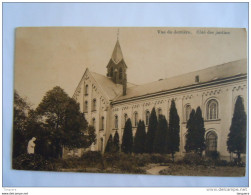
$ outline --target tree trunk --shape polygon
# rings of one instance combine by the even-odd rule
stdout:
[[[172,153],[172,160],[174,163],[174,153]]]
[[[241,158],[241,154],[242,153],[238,152],[237,153],[238,160],[237,163],[240,164],[241,160],[240,156]]]

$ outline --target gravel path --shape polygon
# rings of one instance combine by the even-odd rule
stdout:
[[[167,169],[169,167],[167,166],[157,166],[150,168],[151,169],[146,170],[147,174],[155,175],[159,175],[159,172],[164,169]]]

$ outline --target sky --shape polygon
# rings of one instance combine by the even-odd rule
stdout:
[[[166,28],[162,27],[146,28],[131,28],[127,27],[119,28],[119,36],[118,33],[118,28],[106,27],[22,27],[16,29],[15,50],[14,87],[22,97],[26,97],[35,109],[41,101],[46,92],[56,86],[63,88],[68,95],[72,96],[87,67],[92,71],[106,75],[106,67],[111,57],[116,42],[118,37],[124,58],[127,65],[127,80],[132,83],[141,84],[150,82],[198,70],[228,62],[247,58],[247,41],[245,29],[197,28]]]

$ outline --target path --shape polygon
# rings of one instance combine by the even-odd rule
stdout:
[[[170,166],[162,166],[156,165],[158,166],[155,166],[147,170],[146,169],[147,174],[155,175],[159,175],[159,172],[164,169],[166,169]]]

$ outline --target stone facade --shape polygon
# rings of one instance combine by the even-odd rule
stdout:
[[[105,76],[86,70],[73,96],[73,97],[80,105],[81,111],[85,112],[85,116],[89,124],[93,125],[96,129],[97,143],[91,146],[91,150],[104,152],[105,146],[110,134],[114,135],[116,131],[118,131],[121,143],[125,121],[128,117],[132,120],[133,132],[135,136],[138,120],[144,120],[147,130],[148,124],[148,118],[153,107],[155,107],[157,115],[162,114],[169,120],[169,111],[172,99],[174,99],[180,120],[180,152],[176,154],[182,155],[185,151],[185,146],[186,124],[191,110],[200,106],[203,115],[206,132],[205,134],[207,150],[216,150],[220,153],[222,157],[229,158],[226,144],[236,99],[240,95],[243,99],[245,110],[247,107],[247,81],[246,60],[237,61],[188,74],[169,79],[162,80],[143,86],[138,86],[128,83],[126,79],[126,71],[127,67],[123,58],[122,52],[118,40],[110,61],[107,66],[107,75]],[[64,151],[64,155],[70,155],[74,154],[80,156],[83,152],[82,148],[75,151]],[[165,87],[158,91],[160,85],[167,86]],[[119,76],[118,69],[121,69],[121,76]],[[181,81],[185,78],[188,82]],[[176,87],[173,83],[177,83]]]

